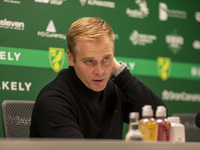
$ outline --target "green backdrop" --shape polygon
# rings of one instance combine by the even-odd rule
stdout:
[[[67,68],[68,64],[66,55],[67,45],[65,35],[70,25],[79,18],[90,16],[99,17],[107,21],[113,28],[116,37],[115,48],[115,54],[118,61],[122,61],[127,64],[132,74],[136,75],[139,79],[152,89],[158,96],[164,100],[168,107],[169,115],[176,113],[196,113],[200,111],[200,0],[115,0],[18,0],[0,0],[0,104],[4,100],[35,100],[40,89],[49,82],[54,79],[61,69]],[[0,112],[0,137],[3,137],[2,118]],[[127,125],[125,125],[124,134],[126,133]]]

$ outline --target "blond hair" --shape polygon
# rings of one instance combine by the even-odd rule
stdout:
[[[97,17],[84,17],[72,23],[66,35],[67,40],[68,44],[68,49],[70,50],[74,57],[75,57],[76,52],[75,48],[78,41],[83,39],[86,40],[93,40],[100,37],[104,35],[108,35],[113,42],[113,44],[115,39],[113,31],[110,25],[105,21]]]

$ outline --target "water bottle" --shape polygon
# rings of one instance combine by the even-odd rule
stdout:
[[[137,112],[131,112],[129,115],[130,122],[129,123],[129,129],[125,137],[125,141],[143,141],[143,136],[139,129],[138,122],[139,117],[139,113]]]

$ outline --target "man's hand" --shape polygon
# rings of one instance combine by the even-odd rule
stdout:
[[[115,72],[119,69],[120,65],[118,61],[117,63],[117,59],[116,61],[115,57],[113,57],[113,66],[111,74],[111,76],[113,76]]]

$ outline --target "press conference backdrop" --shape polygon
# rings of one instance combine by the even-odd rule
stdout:
[[[0,104],[4,100],[35,100],[41,88],[56,77],[59,71],[68,67],[68,63],[66,55],[67,44],[65,35],[70,25],[75,21],[80,18],[89,16],[94,17],[99,17],[107,21],[113,28],[116,40],[115,45],[115,53],[117,60],[126,63],[132,74],[136,75],[139,79],[152,89],[160,98],[162,98],[168,107],[169,115],[176,113],[196,113],[200,111],[200,0],[99,0],[0,0]],[[2,119],[0,116],[0,136],[3,137]],[[128,126],[125,125],[124,134]]]

